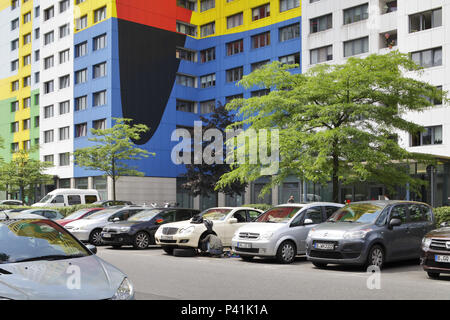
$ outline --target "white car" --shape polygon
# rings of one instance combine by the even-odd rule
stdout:
[[[306,254],[306,241],[309,230],[318,224],[324,222],[336,211],[345,205],[335,203],[317,202],[305,204],[285,204],[274,207],[258,217],[254,223],[246,225],[237,230],[232,239],[232,251],[240,255],[243,260],[251,260],[254,256],[265,257],[276,257],[279,262],[284,263],[292,263],[297,255],[302,254]]]
[[[218,207],[205,210],[199,215],[204,219],[213,221],[213,232],[219,237],[222,242],[223,246],[231,246],[231,239],[236,230],[252,221],[260,215],[263,211],[257,209],[245,207]],[[156,244],[160,245],[166,253],[172,254],[174,248],[199,248],[200,241],[209,234],[207,229],[204,223],[192,223],[192,219],[190,220],[166,224],[157,229],[155,236]]]
[[[84,219],[76,220],[64,226],[69,231],[79,240],[84,242],[88,242],[94,245],[101,245],[102,243],[101,233],[103,228],[109,223],[117,221],[122,221],[149,207],[142,207],[135,206],[131,207],[125,207],[105,209],[97,212]]]

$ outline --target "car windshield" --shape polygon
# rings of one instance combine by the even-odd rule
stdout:
[[[117,209],[103,209],[105,210],[101,210],[93,214],[86,218],[87,219],[93,219],[91,220],[106,218],[110,216],[112,214],[118,211]]]
[[[164,210],[153,209],[149,210],[145,210],[136,214],[127,220],[130,221],[149,221],[155,217],[155,216],[159,214]]]
[[[39,201],[39,203],[43,203],[47,202],[51,197],[52,199],[52,195],[47,195]]]
[[[23,262],[27,261],[50,260],[57,260],[88,256],[90,253],[66,231],[57,224],[50,220],[32,219],[24,219],[22,220],[0,220],[0,264]]]
[[[327,221],[330,222],[346,222],[369,223],[374,223],[379,215],[382,211],[384,207],[380,205],[369,203],[357,203],[353,204],[350,204],[340,209],[333,214]]]
[[[213,209],[208,209],[204,211],[201,213],[200,214],[204,219],[215,220],[224,220],[228,214],[228,213],[232,211],[232,209],[228,209],[224,208],[220,209],[221,208],[211,208]]]
[[[77,211],[65,217],[64,220],[70,220],[77,219],[84,215],[85,214],[91,210],[89,209],[82,209]]]
[[[282,223],[286,223],[302,208],[300,207],[276,207],[267,211],[258,217],[255,221],[256,222],[265,222]]]

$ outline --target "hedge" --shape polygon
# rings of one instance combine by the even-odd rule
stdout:
[[[445,206],[447,207],[443,207],[435,208],[434,211],[435,216],[437,225],[438,226],[443,222],[450,222],[450,206]]]
[[[87,204],[85,205],[77,205],[61,207],[41,207],[21,206],[0,206],[0,211],[3,210],[22,208],[25,209],[42,209],[55,210],[60,212],[63,216],[67,216],[76,211],[81,209],[88,208],[93,208],[100,207],[97,205]]]
[[[242,206],[245,207],[251,207],[257,209],[263,210],[264,211],[268,210],[274,206],[267,204],[246,204]]]

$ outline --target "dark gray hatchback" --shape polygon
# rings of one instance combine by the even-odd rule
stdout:
[[[338,210],[324,223],[314,228],[309,232],[307,240],[307,258],[317,267],[324,267],[328,264],[348,264],[369,266],[373,265],[381,268],[385,262],[420,258],[422,237],[434,228],[434,216],[432,207],[424,203],[407,201],[365,201],[350,204]]]

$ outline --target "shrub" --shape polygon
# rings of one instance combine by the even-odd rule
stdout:
[[[438,226],[443,222],[450,222],[450,206],[446,206],[446,207],[435,208],[434,211],[435,216],[437,225]]]
[[[261,210],[266,211],[273,207],[272,205],[266,204],[246,204],[242,206],[245,207],[251,207],[256,209],[260,209]]]

